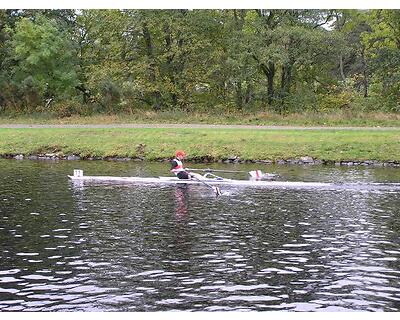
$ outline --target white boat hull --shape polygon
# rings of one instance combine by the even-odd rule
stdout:
[[[397,192],[400,191],[400,183],[351,183],[307,182],[280,181],[246,180],[218,179],[191,180],[181,179],[174,177],[127,177],[105,176],[84,176],[82,170],[74,170],[74,175],[68,175],[69,179],[77,183],[81,184],[86,182],[91,183],[144,184],[194,184],[201,185],[203,182],[209,185],[230,186],[266,187],[273,188],[287,188],[310,189],[348,190],[359,191],[389,190]]]
[[[72,181],[89,182],[102,182],[125,183],[134,183],[163,184],[202,184],[202,182],[195,180],[180,179],[173,177],[157,177],[153,178],[135,177],[126,177],[104,176],[68,176]],[[329,183],[307,182],[272,181],[246,180],[238,180],[224,179],[220,180],[214,179],[204,179],[203,182],[212,185],[226,185],[249,186],[255,187],[259,186],[278,187],[288,187],[293,188],[297,187],[304,188],[306,187],[319,188],[329,187],[333,184]]]

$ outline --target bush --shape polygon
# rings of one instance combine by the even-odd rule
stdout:
[[[72,100],[73,101],[65,101],[55,102],[51,107],[51,114],[52,114],[57,117],[61,118],[70,117],[74,115],[76,115],[87,116],[92,114],[92,108],[90,108],[90,105],[84,105],[76,101]]]
[[[321,94],[317,96],[317,101],[318,109],[322,111],[326,111],[342,109],[347,109],[352,107],[356,97],[358,94],[350,90],[346,90],[336,93]]]
[[[114,82],[110,79],[105,79],[101,84],[101,103],[106,109],[109,113],[111,113],[117,111],[116,107],[120,101],[121,97],[121,93],[120,89],[115,82]]]
[[[26,108],[29,109],[35,109],[42,104],[42,97],[41,90],[39,85],[40,84],[36,82],[32,76],[29,76],[23,80],[19,87],[19,91],[21,95],[24,102]]]

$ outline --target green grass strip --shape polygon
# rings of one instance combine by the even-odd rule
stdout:
[[[316,159],[329,161],[352,160],[400,161],[400,130],[379,131],[357,130],[262,130],[240,129],[163,129],[147,128],[143,129],[129,128],[96,129],[82,128],[65,128],[59,129],[27,128],[25,129],[0,129],[0,155],[21,154],[25,155],[49,153],[56,153],[60,156],[74,154],[84,157],[139,157],[149,160],[153,160],[172,157],[176,149],[184,149],[188,155],[188,160],[206,157],[213,160],[225,159],[233,156],[237,156],[244,160],[263,160],[294,159],[304,156],[310,156]]]

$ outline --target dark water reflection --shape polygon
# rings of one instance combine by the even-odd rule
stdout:
[[[166,173],[165,164],[147,164],[95,162],[63,162],[57,163],[1,160],[0,168],[0,311],[235,311],[248,310],[271,311],[400,311],[400,190],[372,191],[273,189],[228,187],[217,200],[211,191],[202,186],[114,185],[73,185],[65,177],[79,166],[88,174],[153,176]],[[275,167],[284,179],[296,181],[362,182],[400,182],[399,169],[296,167]]]

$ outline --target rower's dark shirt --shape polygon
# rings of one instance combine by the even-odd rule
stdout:
[[[178,164],[175,159],[171,161],[171,170],[177,167],[178,165]]]

